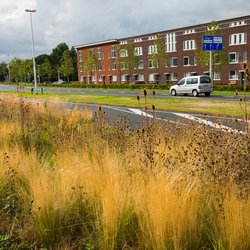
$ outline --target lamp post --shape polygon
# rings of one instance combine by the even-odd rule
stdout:
[[[32,39],[32,50],[33,60],[33,64],[34,80],[34,90],[37,94],[37,82],[36,73],[35,58],[34,42],[33,30],[32,19],[32,13],[34,13],[37,11],[35,10],[26,9],[25,12],[29,12],[30,14],[31,31]]]

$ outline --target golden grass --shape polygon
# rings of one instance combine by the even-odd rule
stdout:
[[[210,131],[203,127],[191,128],[174,127],[156,122],[152,124],[145,123],[138,131],[129,131],[123,123],[112,126],[105,123],[105,119],[99,117],[97,124],[93,123],[87,110],[75,110],[64,115],[58,112],[54,115],[47,105],[35,105],[35,109],[27,104],[21,105],[19,101],[16,111],[14,105],[8,110],[9,114],[0,120],[0,138],[4,141],[0,145],[1,162],[0,173],[0,217],[2,224],[0,235],[15,235],[20,242],[25,242],[34,248],[61,249],[210,249],[248,249],[250,245],[249,235],[250,231],[249,220],[250,209],[249,188],[249,159],[247,153],[249,149],[249,137],[242,138],[216,131]],[[8,105],[0,106],[0,112],[4,113]],[[98,117],[103,115],[101,109],[95,113]],[[230,146],[223,150],[229,142]]]

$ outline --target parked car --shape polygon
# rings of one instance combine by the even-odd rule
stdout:
[[[200,94],[205,94],[205,96],[210,96],[210,95],[213,90],[213,86],[210,77],[206,75],[201,75],[203,76],[191,76],[182,78],[176,85],[171,86],[170,91],[171,95],[174,96],[181,94],[185,95],[190,94],[196,97]]]
[[[58,84],[62,84],[69,83],[67,81],[63,81],[62,79],[57,80],[59,81],[54,82],[52,83],[57,85]]]

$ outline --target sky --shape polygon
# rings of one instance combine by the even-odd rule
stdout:
[[[32,18],[34,38],[35,56],[43,54],[51,54],[53,48],[61,43],[65,43],[71,48],[72,46],[111,39],[127,37],[193,25],[210,22],[214,20],[221,20],[250,14],[250,0],[244,0],[165,0],[0,0],[0,62],[7,62],[12,60],[13,58],[28,59],[32,58],[32,44],[30,14],[24,11],[27,9],[34,9],[37,11],[32,14]]]

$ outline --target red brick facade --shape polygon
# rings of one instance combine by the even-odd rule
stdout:
[[[120,39],[116,39],[75,46],[78,57],[78,78],[80,82],[89,83],[111,83],[142,82],[164,83],[175,82],[187,75],[194,75],[209,74],[208,69],[201,68],[196,65],[195,49],[202,48],[202,37],[210,23],[197,25],[176,29],[163,31]],[[214,82],[225,84],[243,84],[243,74],[241,68],[241,62],[248,62],[250,65],[250,16],[244,16],[225,20],[217,21],[219,28],[222,32],[223,38],[223,47],[227,50],[229,62],[228,65],[223,66],[218,70],[214,70]],[[117,57],[118,51],[114,52],[114,49],[119,45],[120,48],[124,48],[131,42],[137,50],[137,56],[141,63],[139,67],[132,74],[121,67],[122,57]],[[154,41],[158,33],[164,38],[167,55],[166,67],[160,71],[150,63],[150,55],[153,49]],[[94,71],[91,75],[84,70],[84,63],[91,48],[98,58],[98,70]]]

